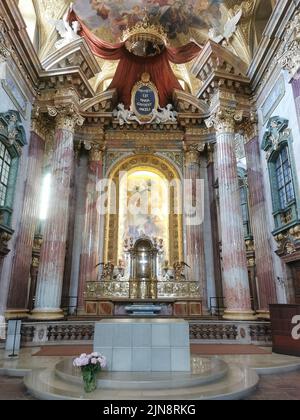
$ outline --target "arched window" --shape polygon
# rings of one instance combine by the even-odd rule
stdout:
[[[24,130],[21,124],[21,120],[18,112],[14,111],[8,111],[8,112],[0,115],[0,227],[11,228],[11,219],[13,211],[14,198],[19,164],[19,159],[21,154],[22,148],[26,143],[25,134]]]
[[[275,169],[279,199],[281,210],[285,210],[295,199],[295,191],[293,182],[293,178],[288,146],[284,145],[278,153],[277,159],[275,161]]]
[[[3,207],[5,206],[9,184],[9,176],[11,168],[12,163],[12,159],[10,154],[8,150],[2,142],[0,144],[0,206]]]
[[[267,153],[266,158],[267,156],[272,196],[273,210],[273,214],[275,222],[275,234],[281,230],[285,229],[297,221],[299,217],[298,212],[296,186],[297,180],[295,175],[294,164],[291,145],[292,141],[291,131],[288,127],[289,123],[287,120],[277,117],[272,117],[268,123],[267,130],[264,136],[262,147]]]

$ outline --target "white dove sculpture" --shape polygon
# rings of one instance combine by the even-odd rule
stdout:
[[[237,26],[241,19],[243,14],[242,9],[236,14],[236,15],[227,21],[224,27],[223,33],[220,32],[219,29],[215,28],[211,28],[209,31],[209,38],[215,42],[219,44],[224,40],[229,41],[232,36],[233,36],[237,29]]]
[[[74,21],[71,26],[68,21],[68,17],[69,11],[73,11],[73,2],[70,6],[70,7],[66,13],[61,20],[52,19],[48,22],[53,25],[54,25],[59,34],[61,38],[60,40],[55,43],[55,47],[56,49],[60,49],[67,45],[73,41],[79,39],[80,37],[78,33],[80,29],[80,25],[78,21]]]

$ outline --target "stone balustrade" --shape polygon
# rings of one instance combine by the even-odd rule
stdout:
[[[242,322],[216,321],[212,323],[211,321],[189,321],[190,329],[190,339],[192,343],[199,344],[251,344],[263,346],[271,346],[271,324],[268,322]],[[67,322],[61,322],[33,323],[26,322],[22,324],[21,334],[22,338],[22,346],[28,347],[45,345],[49,344],[53,345],[72,344],[82,344],[93,343],[94,335],[95,322],[89,321],[71,321]]]

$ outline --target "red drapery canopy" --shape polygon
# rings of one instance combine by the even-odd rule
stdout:
[[[119,102],[124,104],[126,108],[130,108],[131,102],[131,92],[133,87],[141,78],[142,74],[146,72],[150,74],[151,80],[157,87],[159,94],[160,106],[163,107],[172,102],[172,97],[174,89],[183,90],[171,67],[170,62],[177,64],[184,64],[194,59],[200,54],[201,50],[199,46],[192,42],[180,48],[174,48],[168,47],[160,54],[153,57],[139,57],[129,52],[124,43],[112,44],[101,40],[91,32],[73,10],[69,15],[69,21],[72,22],[78,20],[81,26],[81,30],[79,34],[84,37],[94,54],[102,59],[111,60],[120,60],[115,75],[111,84],[108,89],[116,89],[118,93],[118,98]]]

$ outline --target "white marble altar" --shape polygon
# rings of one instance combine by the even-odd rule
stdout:
[[[108,369],[113,372],[190,372],[191,368],[190,355],[189,324],[183,320],[159,319],[125,319],[123,320],[104,320],[96,324],[95,328],[94,347],[94,351],[101,353],[108,358]]]

